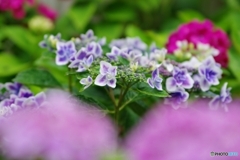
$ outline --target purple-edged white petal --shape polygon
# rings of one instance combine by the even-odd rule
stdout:
[[[154,82],[152,78],[149,78],[148,77],[147,82],[151,88],[156,88],[154,86]]]
[[[107,84],[109,87],[114,88],[116,87],[116,79],[117,78],[113,77],[109,79],[108,78]]]
[[[209,105],[210,109],[215,110],[220,106],[221,102],[221,97],[217,95],[217,96],[214,97],[209,103]]]
[[[65,56],[61,57],[57,55],[56,58],[56,64],[59,65],[64,65],[68,64],[69,61],[67,57]]]
[[[86,60],[86,66],[89,68],[91,65],[93,61],[93,56],[91,54]]]
[[[71,68],[78,68],[78,67],[80,63],[80,61],[79,60],[75,60],[73,61],[72,61],[68,67]]]
[[[155,86],[157,90],[162,90],[162,80],[159,76],[158,78],[155,78],[154,81],[154,86]]]
[[[100,64],[100,74],[104,75],[109,73],[110,68],[111,70],[112,65],[110,63],[103,61],[101,61]]]
[[[152,78],[154,79],[159,77],[159,75],[158,68],[156,69],[152,72]]]
[[[95,57],[101,57],[102,55],[102,48],[100,44],[96,43],[95,52],[94,53]]]
[[[204,92],[209,90],[210,86],[210,85],[206,80],[201,78],[199,82],[199,85],[202,91],[204,91]]]
[[[108,82],[107,76],[105,75],[100,74],[96,77],[95,82],[94,84],[98,86],[105,86]]]
[[[173,77],[169,77],[166,81],[166,87],[167,91],[172,92],[177,91],[178,87],[176,81]]]
[[[92,78],[89,76],[86,78],[82,78],[80,81],[81,84],[84,85],[84,89],[88,88],[93,82]]]
[[[63,65],[67,64],[74,55],[75,55],[76,51],[74,43],[71,41],[67,42],[57,42],[56,47],[57,48],[56,55],[56,64],[59,65]]]

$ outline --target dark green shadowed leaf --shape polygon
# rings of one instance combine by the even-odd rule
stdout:
[[[34,85],[42,87],[61,87],[61,85],[49,72],[45,70],[33,69],[29,69],[19,73],[14,79],[15,82],[18,82],[27,85]]]

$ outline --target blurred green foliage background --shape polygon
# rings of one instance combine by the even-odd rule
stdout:
[[[195,19],[203,20],[204,19],[209,19],[213,21],[216,27],[219,27],[226,31],[231,40],[231,48],[229,52],[230,61],[229,66],[224,72],[224,76],[221,82],[228,81],[230,86],[233,88],[232,93],[237,96],[240,95],[240,1],[236,0],[175,0],[136,0],[132,1],[128,0],[75,0],[72,5],[65,13],[61,14],[54,23],[54,28],[47,30],[36,28],[29,26],[29,21],[35,16],[33,9],[29,9],[25,18],[21,20],[15,20],[7,13],[0,13],[0,82],[5,82],[10,81],[20,72],[29,68],[42,68],[47,70],[62,84],[67,83],[66,68],[57,66],[52,59],[45,55],[44,50],[40,48],[38,44],[43,38],[44,34],[54,34],[61,33],[64,39],[69,39],[72,37],[78,37],[81,33],[85,33],[89,29],[93,29],[96,35],[100,37],[106,37],[108,41],[117,38],[128,37],[139,37],[148,44],[155,42],[157,46],[162,47],[166,44],[169,35],[180,25]]]

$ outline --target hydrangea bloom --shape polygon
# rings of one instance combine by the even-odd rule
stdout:
[[[113,66],[109,63],[104,61],[101,61],[100,64],[100,74],[96,77],[95,81],[95,85],[102,86],[108,85],[109,87],[114,88],[116,87],[116,80],[117,70],[117,66]]]
[[[76,52],[75,46],[73,42],[71,41],[67,42],[57,42],[56,47],[57,48],[56,55],[57,53],[56,58],[56,64],[59,65],[65,65],[69,63],[69,62]]]
[[[208,159],[213,159],[210,155],[211,152],[227,152],[231,151],[240,153],[240,128],[237,126],[240,122],[239,111],[239,107],[232,108],[232,111],[226,113],[219,110],[216,111],[206,110],[203,104],[197,104],[193,104],[195,109],[189,109],[174,110],[170,108],[164,108],[159,106],[149,113],[132,133],[127,138],[125,146],[129,156],[128,160],[159,160],[163,159],[172,160],[180,159],[184,160],[191,159],[199,160]],[[239,157],[231,157],[231,159],[239,159]]]
[[[166,87],[167,91],[172,92],[177,91],[179,87],[180,88],[184,88],[189,89],[193,87],[194,82],[190,75],[189,74],[186,69],[174,68],[173,72],[173,76],[168,78],[166,82]]]
[[[86,105],[78,103],[74,99],[68,98],[71,96],[64,93],[54,91],[47,96],[47,102],[44,107],[37,109],[36,108],[23,110],[15,113],[3,121],[1,121],[0,130],[1,149],[4,150],[4,156],[10,159],[38,159],[36,158],[52,160],[98,160],[107,153],[116,150],[116,134],[114,128],[107,118],[98,111],[86,107]]]
[[[221,77],[222,71],[219,65],[215,63],[213,57],[208,57],[210,58],[205,59],[201,65],[199,66],[198,71],[199,75],[195,75],[194,79],[198,82],[200,87],[202,91],[206,91],[209,90],[210,86],[213,85],[218,85],[219,83],[219,78]]]
[[[213,109],[217,109],[218,107],[222,107],[226,110],[224,111],[228,111],[227,104],[229,104],[232,100],[230,93],[231,88],[227,88],[227,83],[224,83],[223,87],[221,89],[220,95],[216,95],[210,102],[210,107]]]
[[[166,45],[167,48],[169,53],[173,53],[174,51],[178,49],[177,42],[186,40],[188,42],[193,43],[196,48],[198,43],[208,44],[213,47],[219,51],[218,55],[214,57],[217,62],[221,64],[222,67],[227,67],[228,63],[228,57],[227,53],[228,49],[230,46],[230,42],[226,34],[223,30],[218,29],[214,29],[214,27],[210,20],[205,20],[204,22],[200,22],[195,20],[186,24],[181,25],[178,29],[178,30],[171,34],[169,38],[168,42]]]

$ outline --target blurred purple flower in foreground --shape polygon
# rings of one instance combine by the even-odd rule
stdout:
[[[2,152],[7,158],[14,159],[33,159],[62,160],[98,160],[102,156],[116,149],[116,134],[114,128],[107,118],[95,110],[86,108],[84,104],[79,104],[73,99],[69,98],[69,95],[57,91],[50,93],[47,97],[47,102],[44,107],[38,108],[27,109],[16,112],[7,118],[1,121],[0,126],[0,139]]]
[[[192,159],[197,160],[204,160],[213,159],[210,155],[211,152],[236,152],[240,153],[240,130],[239,126],[240,120],[239,113],[240,109],[233,105],[232,104],[230,112],[222,112],[221,110],[213,111],[204,109],[204,103],[194,104],[194,110],[188,109],[174,110],[170,108],[163,108],[159,106],[147,115],[140,124],[130,135],[127,139],[126,144],[126,149],[129,156],[128,160],[188,160]],[[223,156],[221,157],[217,157],[217,159],[227,159],[227,157]],[[231,157],[231,159],[239,159],[239,157]],[[199,108],[195,108],[196,104]]]

